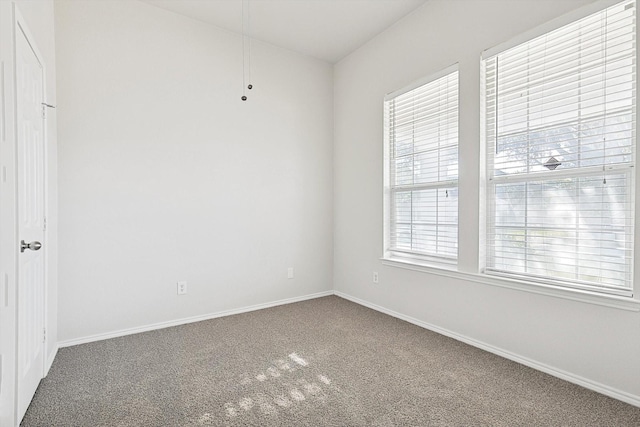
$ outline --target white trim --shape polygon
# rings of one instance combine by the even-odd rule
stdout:
[[[82,344],[159,329],[253,311],[327,296],[334,295],[391,316],[465,343],[521,364],[556,377],[635,406],[640,407],[640,397],[617,389],[553,367],[457,333],[397,312],[336,290],[331,290],[308,295],[280,300],[268,303],[259,304],[236,309],[153,324],[141,327],[133,328],[59,342],[54,351],[48,359],[48,367],[50,368],[59,348]]]
[[[497,45],[482,52],[481,59],[485,60],[511,48],[531,40],[537,37],[560,28],[574,21],[579,20],[616,4],[621,3],[626,0],[599,0],[553,19],[528,31],[522,33],[505,42]]]
[[[456,71],[459,71],[459,67],[458,63],[454,64],[443,69],[426,77],[420,79],[402,88],[392,92],[385,95],[384,100],[385,102],[405,93],[438,79]]]
[[[99,334],[58,342],[58,348],[62,348],[87,343],[145,332],[160,329],[192,323],[222,317],[254,311],[277,306],[333,295],[333,291],[329,290],[312,294],[253,305],[235,309],[184,318],[131,328]]]
[[[334,291],[335,295],[361,305],[432,331],[465,343],[537,370],[597,392],[640,408],[640,397],[588,379],[571,373],[536,361],[502,349],[454,332],[394,311],[352,296],[339,291]]]
[[[58,349],[59,349],[59,345],[57,343],[54,347],[52,352],[45,359],[44,377],[46,377],[48,374],[50,370],[54,360],[57,355]]]
[[[578,289],[560,288],[544,284],[482,274],[457,271],[423,265],[418,265],[414,263],[395,259],[393,260],[381,258],[382,264],[388,266],[416,271],[488,285],[528,292],[553,297],[635,312],[640,312],[640,300],[612,295],[596,293]]]
[[[398,254],[398,251],[391,250],[387,250],[381,259],[386,266],[385,262],[389,262],[389,265],[396,265],[392,263],[400,263],[399,267],[414,266],[421,271],[441,270],[453,272],[458,272],[458,262],[457,258],[452,260],[432,258],[426,257],[412,257],[410,253],[406,254]],[[414,270],[414,268],[407,268]]]

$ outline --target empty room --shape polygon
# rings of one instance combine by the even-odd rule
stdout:
[[[0,0],[0,426],[640,426],[640,257],[634,249],[639,238],[637,157],[637,2],[633,0]]]

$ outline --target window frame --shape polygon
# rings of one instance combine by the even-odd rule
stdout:
[[[487,113],[487,84],[486,65],[488,60],[503,52],[526,43],[531,40],[568,25],[613,6],[625,2],[620,0],[601,0],[583,7],[571,13],[567,14],[483,52],[481,56],[481,158],[481,197],[480,260],[480,274],[493,280],[502,280],[515,281],[529,285],[540,286],[564,292],[587,292],[602,297],[621,297],[633,299],[637,286],[635,266],[635,253],[634,246],[638,239],[638,227],[631,234],[631,260],[629,265],[630,289],[612,289],[572,280],[561,280],[545,277],[509,272],[492,271],[487,266],[487,261],[491,255],[491,248],[489,244],[489,236],[495,216],[495,194],[496,182],[510,182],[509,176],[491,180],[490,174],[492,170],[490,150],[495,147],[495,140],[489,144],[487,128],[488,124]],[[607,174],[615,173],[624,175],[630,184],[626,188],[627,196],[632,209],[631,226],[636,226],[638,221],[636,197],[639,188],[635,171],[638,153],[638,138],[636,126],[638,122],[637,93],[633,103],[632,116],[635,123],[633,130],[633,150],[631,163],[607,167]],[[589,175],[583,166],[573,170],[553,171],[558,173],[537,177],[535,172],[529,181],[548,180],[551,176],[575,178]],[[634,90],[637,91],[637,78],[638,52],[636,44]],[[528,182],[519,176],[511,178],[511,182]],[[636,20],[638,4],[634,2]]]
[[[450,257],[426,254],[413,251],[407,251],[391,248],[393,226],[392,213],[393,194],[395,190],[392,184],[392,143],[390,137],[390,119],[387,105],[391,100],[450,75],[456,72],[456,88],[458,95],[456,110],[456,125],[458,136],[455,146],[458,154],[457,165],[459,165],[459,132],[460,98],[459,94],[460,82],[459,67],[456,63],[400,89],[385,95],[383,103],[383,119],[384,127],[383,150],[383,205],[383,255],[381,259],[385,261],[396,261],[406,265],[424,266],[454,271],[457,270],[459,249],[458,244],[459,222],[455,221],[456,233],[455,243],[457,250],[456,255]],[[405,191],[414,186],[420,189],[456,188],[459,192],[459,171],[455,180],[440,180],[428,183],[402,186]]]

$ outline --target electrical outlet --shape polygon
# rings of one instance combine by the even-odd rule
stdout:
[[[374,270],[372,278],[373,283],[377,284],[378,282],[379,284],[379,279],[378,272],[375,272]]]
[[[181,281],[177,282],[177,293],[178,295],[182,295],[187,294],[187,282],[185,281]]]
[[[289,267],[288,269],[287,276],[288,279],[293,279],[294,277],[294,271],[293,267]]]

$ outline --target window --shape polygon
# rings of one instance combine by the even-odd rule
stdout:
[[[399,258],[412,262],[434,262],[455,264],[457,259],[458,220],[458,73],[456,65],[414,86],[388,95],[385,99],[385,182],[385,258]]]
[[[519,278],[534,282],[630,296],[632,289],[634,198],[636,52],[635,47],[635,6],[633,1],[626,1],[506,50],[483,55],[485,132],[487,159],[487,255],[485,272]]]

